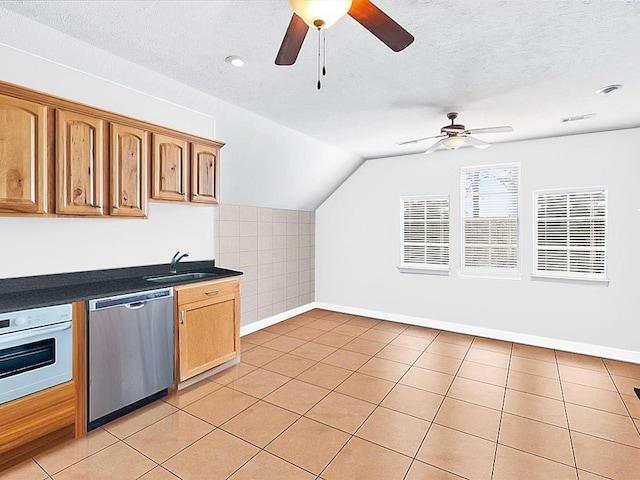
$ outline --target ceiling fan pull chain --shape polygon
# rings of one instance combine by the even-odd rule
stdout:
[[[318,28],[318,55],[317,76],[317,89],[320,90],[321,88],[321,81],[320,79],[321,75],[321,71],[322,59],[321,54],[322,50],[321,45],[321,34],[321,30],[322,29]]]
[[[326,31],[322,29],[322,48],[323,50],[322,55],[323,59],[322,64],[322,75],[326,77]]]

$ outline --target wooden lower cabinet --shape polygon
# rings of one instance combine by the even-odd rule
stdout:
[[[238,356],[239,352],[240,303],[239,280],[214,281],[176,287],[177,347],[177,380],[181,382],[215,367]]]

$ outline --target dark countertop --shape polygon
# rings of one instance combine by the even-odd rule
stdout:
[[[177,273],[188,272],[212,273],[214,277],[185,280],[172,279],[165,282],[149,282],[144,276],[169,274],[170,264],[163,264],[79,272],[0,279],[0,313],[67,303],[117,295],[169,287],[176,285],[222,279],[242,275],[242,272],[216,267],[213,260],[207,261],[179,262]]]

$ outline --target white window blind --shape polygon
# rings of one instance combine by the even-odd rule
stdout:
[[[403,215],[402,224],[401,263],[400,267],[444,270],[448,269],[449,261],[449,196],[412,196],[401,198],[402,211]]]
[[[519,240],[518,228],[520,169],[519,163],[518,164],[461,168],[462,265],[462,270],[467,272],[502,273],[517,273],[519,269],[519,256],[518,252]]]
[[[606,238],[607,192],[603,187],[577,190],[559,190],[540,192],[534,192],[535,213],[534,252],[534,274],[583,279],[606,279]]]

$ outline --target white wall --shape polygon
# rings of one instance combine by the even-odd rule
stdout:
[[[602,347],[640,352],[640,326],[637,301],[640,254],[637,244],[640,233],[640,197],[637,186],[640,175],[640,129],[628,130],[496,145],[486,150],[466,148],[455,151],[439,151],[429,156],[418,155],[368,161],[337,190],[316,212],[316,300],[321,303],[436,321],[449,322],[460,331],[477,331],[482,328],[505,333],[504,338],[522,334]],[[609,286],[531,280],[533,216],[532,192],[537,189],[591,186],[607,186],[609,193],[608,243],[607,253]],[[460,166],[521,162],[521,249],[522,279],[514,280],[465,277],[460,275],[459,178]],[[449,194],[451,201],[451,272],[449,276],[402,274],[396,268],[399,261],[400,217],[399,196],[411,194]]]

